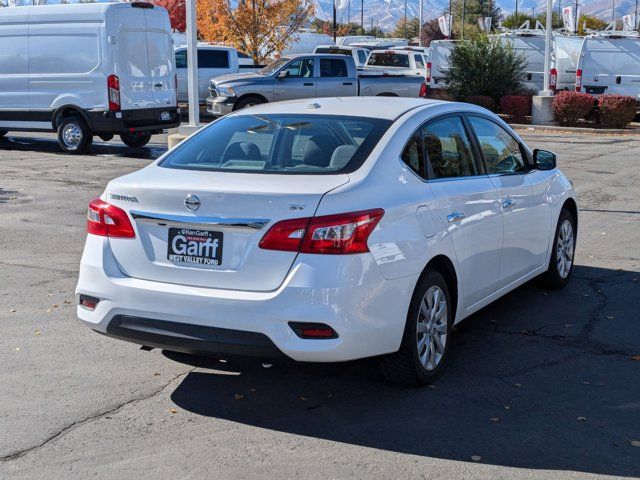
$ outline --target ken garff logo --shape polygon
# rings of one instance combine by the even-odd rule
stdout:
[[[199,209],[201,205],[201,201],[200,200],[196,195],[190,194],[186,197],[186,198],[184,202],[185,206],[191,211],[195,211]]]

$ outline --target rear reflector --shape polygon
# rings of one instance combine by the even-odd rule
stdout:
[[[329,326],[325,324],[319,323],[293,322],[289,322],[289,325],[298,337],[305,339],[333,339],[338,338],[338,334]]]
[[[87,218],[87,233],[102,236],[122,238],[135,238],[135,232],[128,216],[126,212],[120,208],[102,201],[99,197],[89,203]]]
[[[79,305],[84,308],[91,311],[95,310],[96,307],[100,300],[97,298],[81,294],[79,297]]]
[[[315,217],[286,220],[274,224],[264,236],[259,245],[261,249],[287,251],[314,254],[349,254],[369,252],[367,241],[369,236],[384,214],[384,209],[373,209],[371,210]]]

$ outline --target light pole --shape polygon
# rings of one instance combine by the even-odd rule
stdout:
[[[418,35],[419,41],[419,46],[422,47],[423,45],[421,33],[423,26],[423,0],[419,0],[419,25],[420,23]],[[639,0],[636,0],[636,11],[637,9],[637,1]]]
[[[463,0],[462,12],[462,16],[461,20],[462,24],[461,29],[461,38],[464,38],[465,20],[466,0]]]
[[[189,106],[188,110],[189,120],[189,126],[195,127],[199,127],[199,106],[198,79],[197,44],[196,2],[196,0],[186,0],[186,25],[187,47],[187,61],[188,65],[187,72],[188,100]]]
[[[550,86],[549,78],[551,55],[552,29],[552,0],[547,0],[546,23],[546,35],[545,48],[544,71],[544,85],[542,95],[547,96],[552,96],[549,86]]]
[[[364,27],[364,0],[361,0],[361,33],[363,36],[365,32]]]
[[[406,40],[407,36],[407,0],[404,0],[404,37]]]

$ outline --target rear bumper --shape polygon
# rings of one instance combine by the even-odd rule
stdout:
[[[78,317],[93,330],[134,343],[175,351],[207,355],[230,354],[270,357],[281,353],[294,360],[316,362],[338,362],[390,353],[398,350],[401,342],[409,303],[418,277],[410,276],[389,281],[383,278],[372,255],[299,255],[282,285],[274,292],[239,291],[185,286],[126,277],[120,270],[106,238],[88,235],[81,263],[76,295],[84,294],[101,299],[93,311],[77,306]],[[326,323],[338,333],[338,339],[302,339],[289,327],[289,322]]]
[[[154,108],[130,110],[124,110],[119,112],[103,111],[88,111],[86,112],[92,131],[97,134],[104,133],[124,133],[134,131],[160,131],[165,129],[174,128],[180,125],[180,111],[176,106],[164,108]]]

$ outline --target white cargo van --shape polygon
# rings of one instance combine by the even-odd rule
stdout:
[[[598,95],[605,93],[632,96],[640,100],[640,37],[633,35],[625,35],[618,31],[617,34],[598,34],[585,37],[580,53],[575,87],[577,91]]]
[[[449,85],[446,76],[446,71],[449,67],[449,56],[455,44],[455,40],[435,40],[430,43],[426,73],[426,82],[428,91],[443,89],[447,89]]]
[[[0,8],[0,135],[12,130],[33,131],[57,131],[59,144],[64,151],[74,153],[84,152],[91,144],[94,135],[108,141],[117,133],[127,145],[136,147],[145,145],[153,134],[180,124],[176,95],[175,63],[168,12],[147,2],[27,6]]]
[[[537,92],[543,90],[544,86],[544,60],[545,44],[546,38],[543,30],[526,29],[522,31],[515,30],[502,35],[502,40],[510,42],[515,53],[524,55],[526,60],[525,73],[525,78],[523,82],[523,88]]]
[[[575,86],[577,68],[583,37],[556,34],[554,37],[554,45],[551,65],[550,78],[550,88],[557,91],[566,90],[573,90]]]

